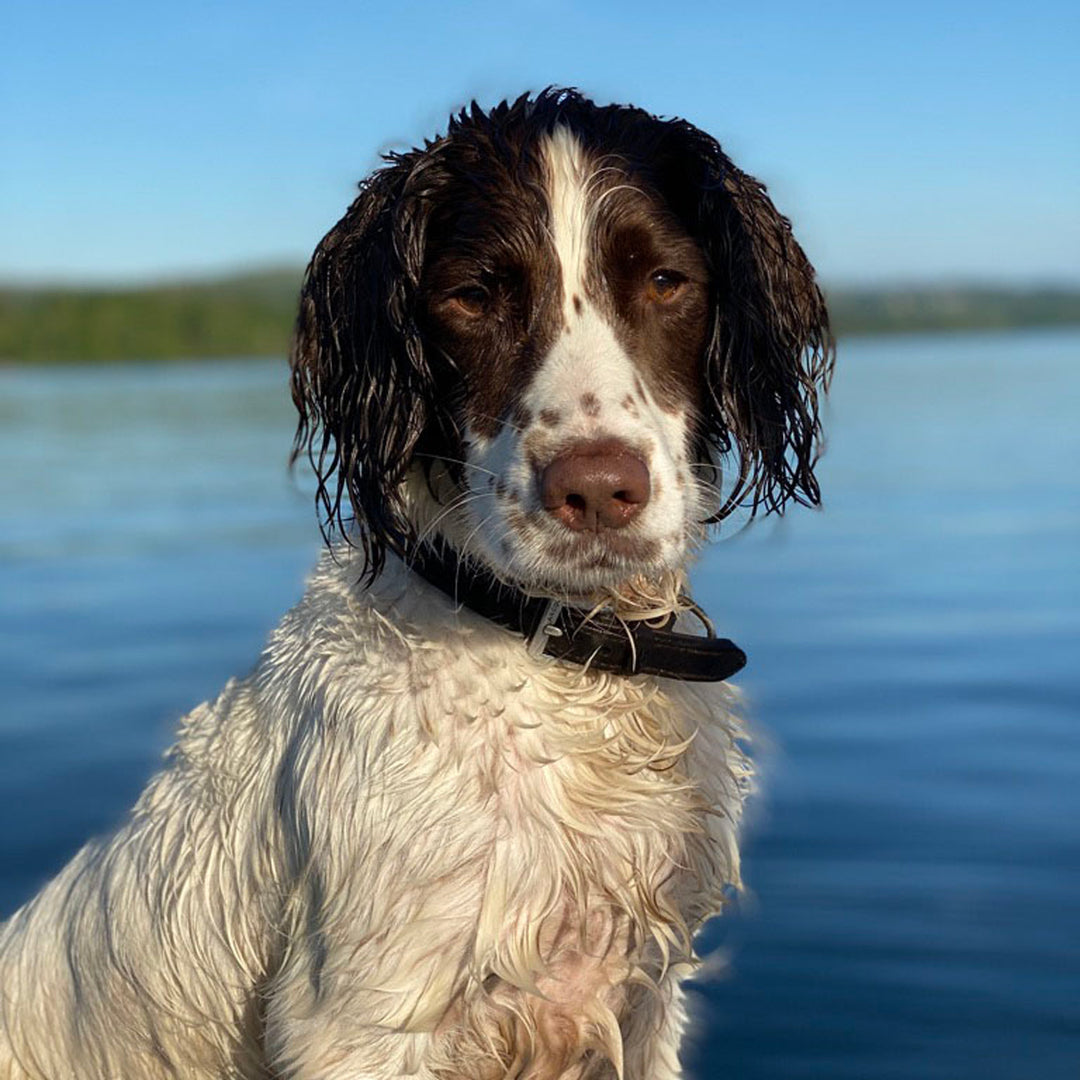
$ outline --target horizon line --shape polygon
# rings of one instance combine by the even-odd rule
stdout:
[[[13,274],[0,269],[0,289],[16,291],[27,290],[135,291],[145,289],[209,285],[260,276],[295,274],[299,282],[307,265],[308,259],[294,261],[284,256],[273,259],[237,262],[200,268],[180,268],[143,273],[103,274]],[[857,292],[862,290],[881,291],[925,289],[1003,289],[1017,291],[1080,290],[1080,273],[1074,276],[1048,272],[1044,275],[1025,274],[1013,278],[960,272],[939,272],[917,277],[907,275],[825,279],[819,276],[817,281],[825,291]]]

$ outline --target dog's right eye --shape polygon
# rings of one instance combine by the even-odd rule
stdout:
[[[471,285],[458,290],[449,297],[449,303],[461,313],[469,317],[477,317],[485,313],[491,299],[491,293],[481,285]]]
[[[670,269],[659,269],[650,275],[646,289],[646,295],[650,300],[663,304],[669,304],[678,297],[689,279],[681,272]]]

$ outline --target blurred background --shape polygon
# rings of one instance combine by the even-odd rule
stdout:
[[[293,425],[284,356],[302,264],[380,155],[438,132],[452,109],[558,83],[690,120],[716,136],[740,166],[765,180],[828,288],[841,343],[821,472],[825,509],[725,530],[695,571],[696,596],[751,656],[745,673],[764,778],[745,841],[748,893],[735,916],[709,924],[700,946],[717,960],[694,992],[698,1029],[686,1058],[697,1078],[1069,1078],[1080,1075],[1080,166],[1077,5],[1061,3],[659,5],[642,3],[288,4],[35,3],[8,10],[0,100],[0,916],[11,914],[93,834],[110,828],[139,793],[182,714],[254,662],[266,633],[295,599],[319,546],[309,487],[285,465]]]

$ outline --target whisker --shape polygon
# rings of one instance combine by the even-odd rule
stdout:
[[[417,545],[424,542],[447,516],[465,506],[471,501],[479,500],[486,493],[480,492],[465,492],[450,503],[429,523],[417,538]]]
[[[524,432],[524,428],[514,423],[509,418],[501,418],[490,414],[480,413],[473,414],[480,419],[488,419],[493,421],[503,427],[509,428],[520,433]]]
[[[470,548],[473,539],[487,521],[481,520],[471,532],[466,537],[462,543],[460,550],[461,555],[467,555],[471,554]],[[459,560],[455,573],[454,592],[455,603],[460,603],[457,596],[458,592],[459,577],[461,569],[461,560]]]
[[[498,478],[499,474],[494,471],[474,463],[462,459],[427,453],[417,452],[413,456],[420,458],[426,458],[435,461],[460,465],[464,467],[473,469],[479,472]]]

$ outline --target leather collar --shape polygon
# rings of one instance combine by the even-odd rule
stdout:
[[[595,613],[543,597],[532,596],[495,578],[491,573],[447,547],[424,544],[407,560],[407,566],[455,602],[526,639],[529,653],[621,675],[647,674],[683,681],[723,681],[744,667],[747,655],[729,639],[716,637],[710,621],[695,605],[690,609],[699,617],[709,636],[703,637],[674,631],[675,616],[670,616],[664,625],[643,621],[623,622],[603,610]]]

